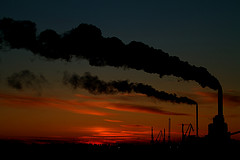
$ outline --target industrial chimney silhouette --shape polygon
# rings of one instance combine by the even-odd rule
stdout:
[[[222,87],[219,87],[218,92],[218,116],[223,116],[223,94]]]
[[[230,133],[228,131],[228,127],[226,123],[224,122],[223,107],[223,94],[222,87],[219,87],[218,90],[218,113],[213,119],[213,123],[209,124],[208,127],[208,136],[209,140],[214,142],[215,143],[220,143],[226,141],[228,141],[230,138]]]

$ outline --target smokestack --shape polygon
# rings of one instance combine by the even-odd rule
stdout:
[[[230,139],[230,135],[228,131],[228,127],[227,123],[224,122],[223,109],[223,93],[222,88],[220,85],[218,88],[218,115],[216,115],[213,119],[213,123],[209,124],[208,127],[208,133],[209,139],[215,142],[221,143],[220,142],[228,141]]]
[[[221,85],[218,89],[218,114],[219,116],[223,116],[223,93]]]
[[[198,104],[196,104],[196,137],[198,137]]]
[[[165,143],[165,127],[164,130],[164,134],[163,143]]]
[[[170,138],[171,126],[171,118],[169,118],[169,130],[168,141],[170,144]]]
[[[153,131],[153,127],[151,127],[151,144],[154,144],[154,140]]]
[[[182,141],[183,143],[185,138],[184,133],[184,124],[182,124]]]

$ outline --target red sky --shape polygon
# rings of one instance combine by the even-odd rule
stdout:
[[[72,94],[71,98],[49,97],[40,96],[22,95],[18,93],[10,94],[0,93],[1,118],[1,136],[17,137],[21,136],[36,137],[75,137],[79,142],[90,143],[111,143],[125,141],[138,141],[145,142],[150,140],[150,135],[151,127],[154,127],[154,136],[156,137],[159,132],[165,128],[168,132],[168,119],[172,118],[172,137],[179,140],[181,136],[181,123],[191,123],[195,126],[195,107],[190,105],[178,106],[180,104],[156,103],[152,103],[151,99],[141,94],[123,94],[108,96],[102,95],[76,94]],[[209,110],[216,110],[217,93],[211,92],[197,91],[192,93],[193,97],[198,97],[199,104],[199,126],[199,135],[203,136],[207,134],[207,124],[211,122],[211,115],[209,115]],[[234,121],[238,120],[239,113],[232,113],[228,111],[239,107],[240,101],[240,96],[232,91],[224,94],[224,109],[227,113],[225,117],[229,126],[230,131],[236,131],[238,126]],[[137,102],[136,99],[147,100],[146,104]],[[238,136],[233,136],[238,139]]]

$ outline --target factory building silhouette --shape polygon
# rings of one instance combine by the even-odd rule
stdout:
[[[228,131],[228,126],[225,122],[223,112],[223,92],[221,87],[219,90],[218,88],[218,113],[213,119],[213,123],[209,124],[208,127],[208,137],[210,140],[217,141],[226,141],[230,139],[230,133]]]

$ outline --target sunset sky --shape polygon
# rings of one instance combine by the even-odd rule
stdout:
[[[73,73],[81,76],[87,72],[107,82],[115,80],[125,80],[150,85],[157,90],[169,93],[174,93],[178,96],[185,96],[197,102],[199,106],[199,136],[204,137],[208,131],[208,124],[212,123],[212,119],[217,113],[217,91],[207,87],[203,88],[194,81],[186,81],[181,78],[172,76],[164,76],[160,78],[158,74],[151,74],[140,70],[118,67],[105,66],[103,67],[91,66],[87,60],[74,57],[69,61],[61,60],[51,60],[25,49],[10,49],[6,47],[0,50],[0,138],[12,137],[76,138],[81,142],[94,143],[125,141],[150,141],[151,126],[154,128],[154,134],[156,138],[160,130],[166,129],[168,135],[168,122],[171,117],[171,135],[173,139],[181,139],[181,124],[192,124],[195,130],[195,105],[173,103],[158,100],[140,93],[93,94],[82,88],[73,89],[71,86],[63,84],[64,73]],[[16,20],[29,20],[36,23],[37,34],[47,29],[55,30],[60,35],[76,27],[82,23],[92,24],[100,29],[103,37],[118,37],[123,43],[128,44],[132,41],[142,42],[156,49],[160,49],[172,56],[176,56],[192,65],[204,67],[219,80],[223,88],[224,96],[224,116],[229,132],[239,131],[240,113],[240,23],[240,2],[236,0],[190,1],[160,0],[132,1],[128,0],[110,1],[105,0],[97,1],[70,0],[66,1],[48,0],[1,0],[0,5],[0,19],[7,17]],[[35,75],[35,81],[30,85],[12,87],[8,82],[16,74],[25,72]],[[240,140],[240,134],[231,137]]]

